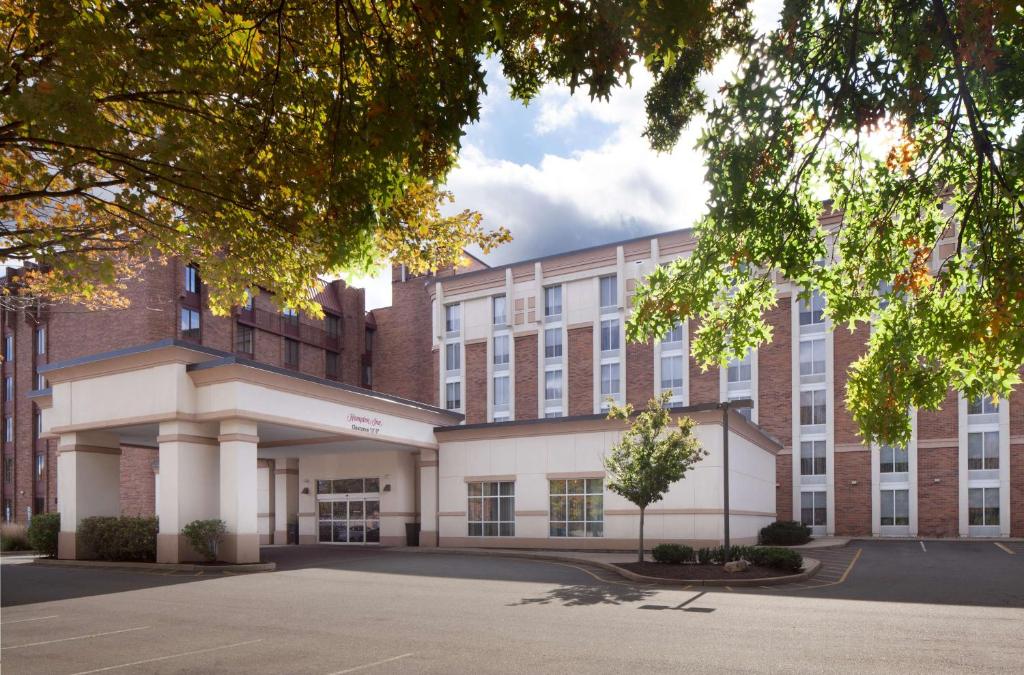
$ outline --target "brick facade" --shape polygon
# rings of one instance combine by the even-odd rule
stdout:
[[[487,422],[488,389],[487,366],[487,342],[476,342],[465,344],[464,364],[466,401],[464,402],[466,419],[467,424]]]
[[[778,520],[788,521],[793,520],[792,464],[792,454],[781,454],[776,456],[776,511]]]
[[[626,365],[625,369],[626,377],[625,389],[626,393],[626,402],[633,404],[636,409],[644,409],[654,394],[654,354],[653,341],[644,343],[629,343],[626,347]]]
[[[592,326],[586,326],[568,329],[568,415],[584,415],[593,413],[593,335],[594,331]]]
[[[538,363],[538,338],[537,333],[516,336],[514,340],[514,357],[516,365],[515,372],[515,416],[516,420],[527,419],[536,419],[538,409],[538,390],[537,369],[534,365]]]
[[[155,472],[159,457],[159,452],[156,448],[125,447],[122,450],[120,465],[120,503],[121,513],[125,515],[155,515]]]
[[[431,300],[427,292],[427,284],[433,279],[428,276],[404,278],[399,267],[392,270],[392,303],[390,307],[376,309],[371,312],[376,328],[373,362],[374,389],[413,400],[437,404],[439,369],[430,365],[422,356],[431,353],[433,324],[431,313]]]
[[[852,332],[844,327],[838,327],[833,332],[833,372],[835,396],[834,427],[834,436],[836,445],[861,443],[861,439],[857,430],[857,426],[844,403],[846,398],[847,373],[851,364],[867,351],[866,343],[870,335],[869,326],[861,324]]]
[[[765,320],[772,328],[773,340],[758,350],[758,424],[787,448],[792,445],[792,395],[793,389],[791,364],[792,332],[791,304],[788,298],[782,298],[776,307],[765,313]],[[779,482],[788,486],[791,473],[783,474],[777,467],[777,478]],[[792,515],[791,504],[786,513]]]
[[[834,472],[835,478],[835,533],[840,536],[870,536],[872,531],[872,502],[871,463],[872,453],[866,449],[853,451],[836,452]]]
[[[920,537],[956,537],[959,533],[958,502],[959,489],[958,472],[958,448],[954,446],[941,448],[923,448],[918,451],[918,530]]]

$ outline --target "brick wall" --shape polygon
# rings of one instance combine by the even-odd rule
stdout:
[[[792,455],[776,455],[776,511],[778,520],[788,521],[793,520],[792,485]]]
[[[918,450],[918,530],[920,536],[931,537],[957,537],[959,528],[958,517],[958,448],[955,446],[942,448],[924,448]]]
[[[848,378],[848,370],[851,364],[867,351],[866,343],[870,335],[870,328],[862,323],[852,332],[844,327],[838,327],[833,333],[833,364],[835,401],[834,424],[834,436],[836,444],[846,444],[859,443],[861,440],[855,423],[845,404],[846,398],[846,385]],[[866,476],[870,483],[870,472]]]
[[[643,409],[654,395],[654,383],[653,342],[649,341],[645,343],[628,343],[626,347],[626,401],[633,404],[636,409]]]
[[[1024,537],[1024,384],[1017,384],[1009,400],[1010,412],[1010,465],[1009,469],[1010,483],[1011,536],[1018,537]],[[1021,375],[1024,376],[1023,368]]]
[[[465,393],[466,399],[464,406],[466,413],[466,423],[470,424],[487,422],[488,381],[487,374],[487,342],[465,343],[464,365],[465,379]]]
[[[155,480],[154,463],[158,461],[159,454],[158,449],[123,446],[120,463],[120,507],[122,515],[134,515],[149,516],[155,514]]]
[[[515,361],[515,416],[516,420],[537,418],[538,405],[537,390],[538,337],[536,333],[528,335],[522,335],[514,337]]]
[[[872,519],[871,470],[871,452],[867,450],[839,452],[835,453],[835,534],[841,536],[870,536]]]
[[[581,415],[592,414],[594,410],[593,401],[593,325],[568,329],[568,415]]]
[[[703,373],[693,356],[688,355],[689,362],[688,366],[689,372],[689,404],[694,405],[702,403],[719,402],[721,391],[718,366],[713,366]],[[689,336],[695,335],[698,325],[694,320],[689,322]]]
[[[945,439],[956,445],[958,441],[958,394],[951,389],[939,410],[918,410],[918,440],[926,440]]]
[[[788,298],[782,298],[776,307],[765,313],[765,319],[773,330],[773,340],[758,350],[758,424],[788,448],[792,443],[792,393],[793,389],[791,363],[792,332],[791,315],[791,304]],[[781,482],[788,485],[791,473],[787,473]],[[786,512],[791,520],[792,511],[790,506]],[[790,501],[789,487],[785,490]],[[777,471],[777,476],[783,475]]]
[[[373,363],[374,373],[374,390],[428,403],[436,403],[439,385],[438,370],[431,371],[430,366],[423,357],[432,350],[432,334],[431,301],[427,293],[427,286],[431,277],[415,277],[402,282],[397,267],[393,272],[392,295],[392,306],[373,310],[373,316],[377,326],[375,339]]]

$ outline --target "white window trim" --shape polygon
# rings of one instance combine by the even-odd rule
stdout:
[[[959,478],[959,533],[961,537],[982,536],[992,536],[992,532],[998,527],[998,536],[1007,538],[1010,534],[1010,524],[1012,519],[1010,498],[1009,453],[1009,405],[999,405],[998,423],[994,424],[990,421],[993,414],[981,415],[967,415],[968,400],[960,392],[958,396]],[[968,458],[968,432],[989,431],[994,430],[999,431],[999,459],[998,478],[972,478],[967,466]],[[969,514],[968,489],[979,487],[998,487],[1000,491],[1000,522],[998,526],[969,526]],[[985,421],[978,419],[972,422],[971,418],[986,417]],[[972,533],[971,527],[983,528]]]

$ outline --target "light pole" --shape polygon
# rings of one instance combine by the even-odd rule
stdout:
[[[723,443],[723,509],[724,527],[723,564],[729,561],[730,541],[730,519],[729,482],[729,408],[748,409],[753,407],[753,401],[749,399],[730,400],[718,403],[722,413]]]

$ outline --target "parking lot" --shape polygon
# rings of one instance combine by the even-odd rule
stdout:
[[[1024,543],[970,542],[865,542],[813,553],[826,563],[818,576],[801,584],[759,589],[669,589],[627,582],[607,571],[576,564],[505,558],[322,547],[264,548],[265,558],[278,561],[278,572],[245,575],[164,573],[104,569],[43,567],[5,558],[0,574],[3,671],[9,673],[182,672],[319,673],[587,671],[595,672],[707,670],[833,672],[855,669],[860,672],[1019,671],[1021,627],[1024,623]]]

